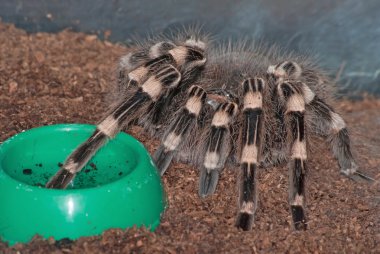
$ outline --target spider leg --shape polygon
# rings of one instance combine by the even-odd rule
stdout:
[[[200,45],[205,46],[199,41],[194,44],[194,42],[185,41],[185,42],[179,45],[178,46],[170,42],[160,42],[153,45],[148,52],[141,51],[135,54],[143,54],[144,56],[133,57],[135,56],[124,56],[128,59],[121,62],[128,62],[122,66],[129,66],[131,70],[126,77],[121,75],[119,79],[131,86],[139,86],[149,77],[149,73],[161,66],[163,64],[170,64],[176,67],[181,72],[181,82],[177,87],[169,90],[156,101],[153,108],[141,121],[148,125],[148,129],[154,127],[159,129],[164,119],[166,119],[165,113],[172,103],[173,98],[182,92],[188,90],[189,86],[195,82],[199,77],[205,66],[207,59],[203,48],[197,47]],[[146,60],[142,63],[138,61],[135,65],[132,59],[139,59],[141,58]]]
[[[262,95],[265,83],[262,79],[254,78],[256,79],[248,79],[243,82],[244,97],[242,130],[241,137],[241,148],[240,165],[241,169],[239,182],[240,184],[239,210],[236,222],[236,226],[246,231],[251,229],[253,224],[255,211],[257,207],[257,186],[256,173],[258,169],[258,164],[260,160],[260,155],[262,138],[263,112],[262,107],[263,99]]]
[[[346,125],[346,124],[342,117],[337,113],[322,99],[315,95],[307,85],[302,84],[302,88],[306,105],[308,110],[308,118],[311,113],[311,131],[324,137],[329,141],[334,156],[338,161],[341,173],[355,180],[359,180],[374,181],[374,179],[359,171],[356,163],[351,152],[350,139]],[[285,62],[280,63],[275,66],[269,66],[267,72],[275,77],[280,84],[283,81],[285,77],[294,80],[296,80],[303,76],[303,69],[295,62],[283,61]],[[320,79],[317,84],[323,84],[324,81]]]
[[[129,85],[133,85],[142,84],[145,80],[150,69],[156,64],[162,63],[164,62],[171,63],[168,58],[167,51],[175,47],[175,44],[168,41],[164,41],[153,44],[149,49],[141,48],[133,52],[130,52],[120,58],[117,69],[117,80],[119,91],[124,91]]]
[[[277,87],[280,100],[284,103],[285,111],[285,118],[286,128],[290,145],[289,176],[289,200],[294,226],[296,230],[305,230],[307,227],[305,212],[305,180],[307,169],[306,165],[307,157],[307,148],[305,122],[305,101],[302,89],[303,84],[299,82],[296,84],[288,82],[285,82],[278,85]]]
[[[340,171],[342,174],[355,180],[359,180],[374,181],[374,179],[359,171],[351,151],[350,139],[346,124],[342,117],[337,113],[325,101],[315,95],[307,105],[308,110],[312,111],[311,130],[327,139],[331,147],[334,156],[338,161],[340,167]]]
[[[162,95],[164,90],[170,89],[178,85],[181,78],[179,71],[171,65],[163,65],[146,80],[141,87],[139,87],[135,93],[117,105],[111,112],[97,127],[95,131],[88,140],[83,143],[68,157],[63,165],[56,175],[52,177],[50,181],[46,185],[47,188],[65,188],[75,176],[90,159],[99,148],[102,147],[109,138],[113,138],[120,130],[124,126],[129,122],[135,118],[130,116],[133,115],[136,117],[139,114],[143,114],[147,106],[156,101]]]
[[[173,89],[172,89],[158,100],[154,109],[153,108],[152,116],[151,125],[160,125],[159,123],[161,119],[167,117],[163,115],[165,114],[165,109],[169,108],[171,104],[174,97],[178,95],[181,91],[185,91],[189,89],[189,86],[195,82],[199,77],[205,66],[207,59],[203,50],[203,49],[189,47],[180,46],[168,51],[169,56],[173,59],[172,61],[174,62],[180,71],[182,76],[180,85]]]
[[[231,143],[230,131],[230,127],[233,119],[236,114],[238,109],[236,104],[231,102],[226,102],[219,105],[212,119],[210,134],[206,144],[206,154],[200,171],[199,192],[199,196],[204,197],[214,193],[218,182],[220,172],[224,167],[225,162],[230,152],[231,148],[230,141]]]
[[[205,101],[206,93],[202,87],[194,85],[189,89],[188,98],[185,105],[180,109],[175,120],[173,122],[169,127],[161,142],[161,144],[154,154],[153,158],[159,171],[162,176],[170,164],[170,163],[176,151],[180,146],[187,138],[190,132],[196,125],[199,114],[202,108]]]

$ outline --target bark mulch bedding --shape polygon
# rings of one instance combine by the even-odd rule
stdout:
[[[114,229],[106,231],[100,236],[82,238],[76,241],[34,238],[29,244],[17,244],[11,247],[0,241],[0,253],[127,253],[131,252],[146,253],[211,253],[215,252],[252,253],[380,253],[380,134],[380,100],[367,98],[361,101],[339,100],[338,105],[349,125],[355,148],[355,154],[362,169],[378,180],[371,185],[354,182],[340,175],[337,163],[332,157],[325,143],[316,144],[309,160],[308,203],[309,230],[302,232],[296,232],[292,230],[287,198],[288,179],[286,166],[263,170],[259,175],[259,207],[254,228],[249,232],[238,231],[234,226],[237,200],[236,169],[227,169],[222,176],[216,194],[201,201],[197,193],[197,170],[189,165],[174,163],[162,179],[168,195],[169,206],[164,215],[161,224],[155,232],[135,228],[127,230]],[[105,109],[105,96],[113,80],[116,59],[129,50],[124,46],[101,41],[95,36],[65,30],[57,34],[40,33],[30,34],[11,25],[0,22],[0,142],[21,131],[38,126],[62,123],[97,123]],[[137,127],[132,129],[131,134],[140,139],[151,152],[157,147],[158,141],[150,139]]]

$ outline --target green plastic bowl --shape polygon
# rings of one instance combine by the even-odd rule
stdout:
[[[8,241],[11,246],[17,242],[28,242],[36,233],[45,238],[52,236],[57,240],[64,238],[76,239],[85,236],[97,235],[110,228],[126,228],[134,226],[145,226],[153,230],[159,225],[161,215],[165,208],[165,196],[158,173],[148,153],[142,144],[132,137],[124,133],[119,134],[102,148],[82,170],[66,190],[47,189],[43,187],[50,177],[54,175],[67,156],[95,130],[95,126],[79,124],[61,124],[32,129],[14,136],[5,141],[0,147],[0,236],[3,241]]]

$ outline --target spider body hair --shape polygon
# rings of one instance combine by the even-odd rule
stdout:
[[[225,167],[239,167],[239,194],[236,226],[245,230],[251,230],[257,205],[257,172],[262,168],[288,162],[289,174],[289,202],[295,230],[307,229],[306,210],[307,161],[311,135],[322,136],[330,144],[333,155],[337,158],[341,173],[349,177],[369,180],[373,180],[359,171],[351,152],[350,139],[344,119],[333,108],[334,83],[323,71],[319,70],[310,58],[287,52],[276,47],[267,47],[245,41],[234,43],[229,42],[210,48],[210,39],[198,31],[188,30],[170,37],[164,36],[156,36],[138,44],[128,53],[121,57],[117,70],[117,84],[113,92],[113,101],[110,105],[110,109],[99,123],[95,132],[69,156],[60,170],[47,184],[47,188],[65,188],[91,157],[107,140],[123,129],[127,131],[131,125],[138,124],[153,137],[160,139],[161,143],[152,156],[161,175],[168,169],[172,160],[190,163],[199,168],[199,196],[204,197],[214,193],[221,173]]]

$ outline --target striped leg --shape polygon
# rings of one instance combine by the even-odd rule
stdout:
[[[180,46],[168,51],[169,54],[178,67],[181,72],[182,79],[180,85],[175,89],[170,90],[170,92],[160,98],[152,112],[152,125],[160,125],[159,121],[165,117],[165,109],[170,106],[174,97],[178,95],[182,91],[186,91],[199,77],[205,66],[207,59],[203,50],[203,49],[191,47],[191,46],[183,47],[185,46]]]
[[[170,89],[178,85],[181,78],[180,74],[172,65],[164,65],[147,80],[136,92],[133,96],[127,99],[114,108],[110,115],[108,116],[98,125],[96,130],[90,138],[79,146],[66,160],[64,164],[58,172],[46,185],[47,188],[66,188],[69,183],[82,168],[91,158],[94,154],[109,138],[113,138],[125,124],[134,119],[129,115],[136,115],[136,111],[143,108],[145,106],[155,102],[160,97],[164,90]]]
[[[235,103],[228,102],[220,104],[212,119],[210,135],[207,142],[207,149],[203,164],[200,171],[199,194],[202,198],[215,192],[219,177],[219,173],[224,167],[225,162],[231,149],[230,144],[231,138],[229,129],[234,117],[236,114],[238,109]]]
[[[167,52],[175,47],[174,43],[168,42],[159,42],[151,46],[149,50],[145,49],[141,49],[135,52],[131,52],[121,57],[118,66],[118,80],[119,90],[123,91],[130,85],[141,85],[146,79],[148,73],[150,69],[154,68],[154,65],[167,63],[172,64],[173,60]]]
[[[128,79],[129,85],[138,86],[140,86],[150,77],[151,73],[155,72],[163,66],[163,65],[168,64],[174,65],[174,61],[173,57],[169,54],[165,54],[154,59],[152,59],[148,61],[142,65],[134,69],[128,73]]]
[[[340,172],[346,176],[356,180],[361,180],[373,181],[374,179],[366,175],[362,172],[358,170],[358,167],[353,157],[351,150],[349,133],[346,127],[346,124],[342,117],[337,113],[326,103],[323,100],[316,96],[311,97],[307,103],[307,109],[312,112],[312,130],[317,133],[325,137],[329,142],[334,156],[338,161],[340,168]]]
[[[189,133],[196,125],[197,119],[205,101],[206,94],[203,88],[193,85],[195,86],[190,87],[187,100],[185,106],[181,108],[176,119],[174,121],[169,128],[167,132],[162,140],[161,144],[155,153],[154,152],[153,158],[162,176],[170,164],[175,152],[180,146],[187,138]]]
[[[207,60],[204,52],[205,46],[203,42],[186,41],[183,46],[178,46],[168,41],[162,41],[164,42],[159,42],[150,47],[149,50],[143,49],[134,53],[130,53],[124,56],[120,60],[118,70],[118,82],[120,87],[126,84],[131,85],[140,85],[144,83],[149,76],[150,72],[155,70],[164,64],[170,64],[176,67],[181,73],[182,78],[181,83],[191,84],[198,77],[204,66]],[[128,72],[128,76],[124,74]],[[185,85],[181,85],[182,88]]]
[[[256,173],[260,159],[261,143],[262,139],[261,135],[263,118],[262,103],[263,98],[262,94],[264,87],[264,80],[255,78],[246,80],[243,83],[244,96],[243,113],[243,127],[241,135],[241,145],[242,147],[240,161],[241,166],[240,179],[240,186],[239,209],[236,224],[237,227],[245,230],[250,230],[253,224],[255,211],[257,207],[257,192]]]
[[[290,145],[289,176],[289,200],[294,226],[296,230],[305,230],[307,227],[305,213],[305,180],[307,168],[306,169],[307,151],[305,133],[305,124],[304,120],[305,110],[305,101],[302,89],[303,84],[301,82],[294,85],[285,81],[284,83],[278,85],[279,98],[285,102],[286,111],[285,109],[285,121]]]
[[[177,46],[168,42],[160,42],[154,45],[150,48],[149,53],[145,57],[147,61],[142,64],[128,73],[127,81],[123,82],[136,86],[143,84],[151,72],[164,64],[170,64],[176,67],[181,73],[181,82],[178,87],[169,91],[159,98],[154,107],[146,117],[148,120],[150,126],[160,126],[162,119],[166,118],[165,114],[168,107],[169,109],[173,99],[177,95],[182,91],[186,91],[189,87],[192,84],[198,79],[205,66],[207,59],[205,55],[204,48],[194,47],[194,45],[204,45],[200,42],[197,44],[189,43],[192,45],[189,45],[187,40],[184,45]],[[132,60],[128,60],[127,62],[132,62]],[[132,55],[129,59],[133,59]]]

